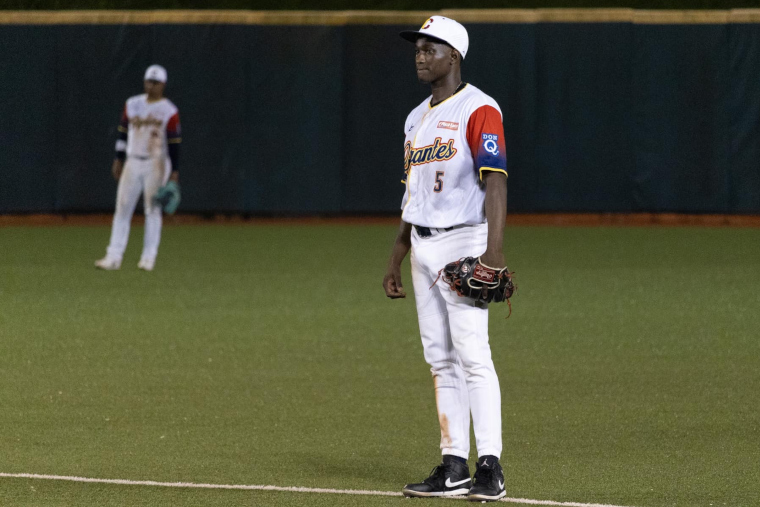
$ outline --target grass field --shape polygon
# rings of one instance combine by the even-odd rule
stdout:
[[[422,357],[413,300],[386,300],[380,285],[396,227],[378,225],[167,226],[156,272],[137,271],[142,229],[137,226],[120,272],[96,272],[91,263],[103,254],[108,235],[107,227],[0,227],[0,471],[134,480],[398,491],[405,482],[422,479],[438,461],[438,431],[431,377]],[[758,506],[760,495],[760,229],[510,227],[506,235],[506,253],[520,288],[507,321],[505,305],[492,308],[491,343],[503,393],[505,469],[508,497],[630,506]],[[154,505],[432,505],[435,501],[304,493],[183,489],[0,478],[0,505],[59,506]]]

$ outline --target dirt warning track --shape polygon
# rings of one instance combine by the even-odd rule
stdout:
[[[591,226],[635,227],[662,226],[669,227],[684,226],[707,227],[760,227],[760,215],[685,214],[671,213],[515,213],[507,215],[507,226]],[[164,223],[169,226],[180,225],[314,225],[394,225],[399,223],[399,216],[378,215],[356,216],[284,217],[258,217],[218,214],[212,215],[190,214],[164,216]],[[0,227],[67,226],[98,226],[111,225],[112,214],[16,214],[14,215],[0,215]],[[143,216],[136,214],[133,223],[139,224],[143,222]]]

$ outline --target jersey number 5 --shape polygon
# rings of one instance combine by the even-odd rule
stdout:
[[[442,191],[443,183],[442,178],[444,175],[444,171],[436,171],[435,184],[434,188],[434,192],[439,193]]]

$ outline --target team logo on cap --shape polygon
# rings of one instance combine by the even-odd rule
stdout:
[[[494,134],[482,134],[483,146],[484,150],[494,156],[498,156],[499,152],[498,141],[498,135]]]
[[[424,30],[429,28],[432,23],[433,23],[434,19],[431,17],[422,25],[421,30]]]

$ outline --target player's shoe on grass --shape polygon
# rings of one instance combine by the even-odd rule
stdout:
[[[479,459],[474,477],[472,486],[468,494],[468,500],[473,501],[495,501],[505,496],[504,477],[502,468],[497,459],[492,456],[484,456]]]
[[[104,270],[119,270],[121,265],[121,261],[117,259],[105,257],[94,262],[96,268]]]
[[[138,268],[141,269],[145,271],[152,271],[154,268],[155,264],[155,260],[147,259],[141,259],[138,264]]]
[[[449,496],[466,495],[470,489],[472,483],[467,464],[458,461],[447,456],[444,456],[443,463],[435,467],[428,478],[421,483],[407,484],[402,490],[403,495],[407,497],[440,497]]]

